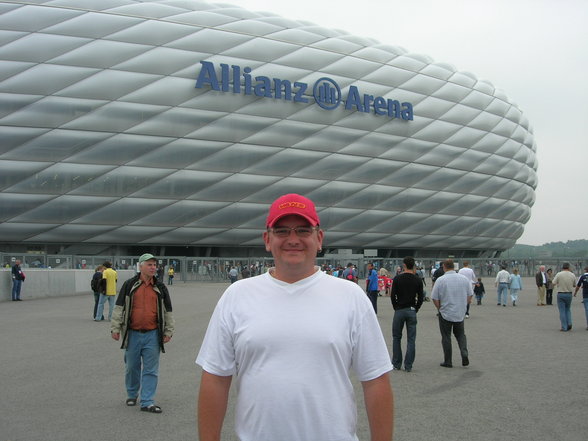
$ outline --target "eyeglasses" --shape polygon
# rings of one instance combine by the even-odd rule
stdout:
[[[318,229],[318,227],[306,226],[300,226],[296,227],[279,227],[269,228],[268,230],[272,231],[277,237],[285,238],[290,236],[290,232],[294,231],[298,237],[309,237],[314,231]]]

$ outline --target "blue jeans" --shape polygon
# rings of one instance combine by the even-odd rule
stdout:
[[[128,398],[137,398],[140,390],[140,401],[141,407],[146,407],[153,404],[158,382],[159,361],[160,351],[158,329],[144,333],[137,331],[129,330],[129,338],[124,358],[126,366],[125,382]]]
[[[13,279],[12,296],[12,300],[16,300],[20,299],[20,295],[22,284],[22,280]]]
[[[101,293],[95,291],[94,294],[94,301],[93,316],[91,316],[95,319]],[[101,317],[101,320],[103,320],[103,314]]]
[[[504,283],[502,282],[498,284],[497,291],[498,300],[497,301],[498,304],[506,305],[507,304],[508,284],[509,283]]]
[[[572,296],[572,292],[559,292],[557,295],[557,303],[559,311],[561,326],[562,331],[568,331],[572,326],[571,308]]]
[[[406,355],[404,359],[404,366],[406,370],[411,370],[415,357],[415,346],[417,326],[417,314],[415,308],[406,308],[395,311],[392,324],[393,344],[393,353],[392,362],[395,369],[399,369],[402,367],[403,357],[401,343],[404,325],[406,324],[407,334],[407,340]]]
[[[107,299],[109,304],[109,311],[108,320],[111,320],[113,310],[115,303],[115,295],[110,295],[100,294],[100,297],[97,310],[95,317],[95,320],[103,320],[104,305]]]
[[[583,302],[585,310],[586,319],[587,323],[587,327],[588,325],[588,298],[584,298],[582,302]]]

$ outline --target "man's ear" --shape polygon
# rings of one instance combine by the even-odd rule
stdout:
[[[321,229],[319,229],[317,233],[318,234],[319,244],[319,250],[322,250],[322,245],[324,237],[324,231]]]
[[[265,244],[265,248],[267,252],[269,252],[271,251],[269,243],[269,235],[268,231],[264,231],[263,235],[263,239]]]

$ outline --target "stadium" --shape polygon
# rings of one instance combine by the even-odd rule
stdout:
[[[513,246],[530,217],[537,184],[536,146],[529,122],[517,105],[489,82],[422,55],[395,46],[271,14],[201,1],[64,0],[0,2],[0,36],[0,250],[14,252],[36,251],[49,254],[135,254],[143,251],[198,256],[230,256],[263,254],[261,235],[269,203],[281,194],[300,193],[315,201],[326,236],[324,252],[376,250],[381,258],[409,254],[425,257],[493,257]]]

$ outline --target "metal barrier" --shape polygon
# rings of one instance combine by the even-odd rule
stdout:
[[[186,282],[191,281],[224,282],[228,281],[228,274],[233,265],[238,271],[241,278],[260,274],[273,265],[273,259],[269,257],[223,257],[157,256],[161,274],[167,282],[169,269],[174,268],[174,281]],[[115,269],[131,269],[138,266],[138,256],[112,256],[53,255],[26,253],[0,253],[0,261],[5,268],[9,268],[19,259],[23,268],[80,269],[94,269],[106,261],[110,261]],[[510,273],[516,267],[523,278],[533,276],[541,265],[552,268],[554,273],[560,270],[564,262],[570,262],[572,271],[577,275],[583,274],[588,258],[559,258],[510,259],[490,259],[484,258],[454,259],[458,267],[462,266],[463,261],[468,261],[478,277],[495,277],[501,264],[505,264]],[[332,254],[329,258],[321,257],[317,258],[317,264],[323,267],[346,267],[349,262],[357,266],[359,278],[364,278],[367,263],[373,262],[377,269],[386,268],[393,276],[402,265],[402,258],[357,257],[357,255],[347,257],[343,254],[334,258]],[[415,256],[418,266],[423,268],[426,277],[430,277],[432,269],[440,265],[442,259],[421,258]]]

